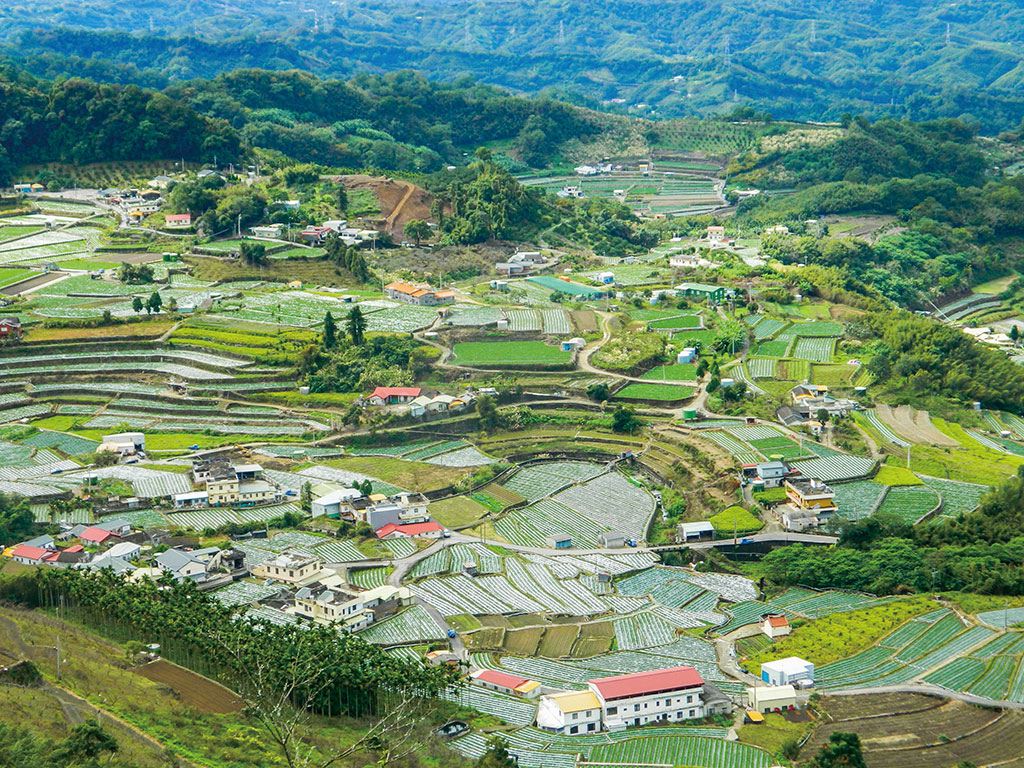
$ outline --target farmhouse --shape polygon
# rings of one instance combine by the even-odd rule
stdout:
[[[97,452],[113,452],[117,453],[123,457],[137,454],[145,451],[145,434],[138,432],[127,432],[103,436],[101,444],[97,449]]]
[[[103,544],[116,537],[113,532],[97,526],[89,526],[78,535],[79,539],[85,544],[96,545]]]
[[[829,516],[837,510],[835,503],[835,492],[828,486],[820,480],[812,478],[787,478],[784,483],[788,502],[797,509],[812,510],[820,516]]]
[[[570,734],[591,733],[601,730],[601,703],[592,691],[569,691],[541,696],[537,713],[537,728],[559,734]]]
[[[192,217],[190,213],[186,213],[182,214],[167,214],[165,217],[165,227],[168,229],[187,229],[191,227],[192,223]]]
[[[797,709],[797,700],[796,689],[791,685],[781,685],[777,686],[756,686],[747,688],[747,707],[756,712],[767,713]]]
[[[413,604],[413,594],[409,588],[386,585],[360,593],[352,592],[318,583],[299,589],[295,594],[294,613],[322,624],[341,623],[348,631],[356,631],[395,613],[401,607]]]
[[[529,679],[490,669],[479,669],[470,675],[472,683],[484,688],[508,695],[524,698],[535,698],[540,692],[540,683]]]
[[[375,406],[389,405],[399,403],[403,403],[412,401],[421,395],[422,389],[417,387],[387,387],[379,386],[366,398],[366,402],[370,405]]]
[[[0,317],[0,339],[16,339],[21,338],[23,331],[21,322],[19,318],[14,316]]]
[[[273,224],[275,225],[255,226],[250,228],[250,233],[255,237],[261,238],[278,239],[282,236],[284,228],[282,224]]]
[[[116,558],[121,558],[127,561],[138,557],[141,552],[141,546],[135,543],[122,541],[116,544],[103,554],[107,557]]]
[[[316,557],[304,557],[286,552],[253,568],[252,575],[257,578],[266,578],[293,584],[299,584],[317,575],[321,569],[321,562]]]
[[[388,299],[419,306],[431,306],[454,303],[455,298],[454,293],[450,291],[435,291],[428,286],[415,286],[402,282],[395,282],[385,286],[384,293]]]
[[[705,284],[688,282],[685,282],[676,287],[676,291],[684,296],[691,297],[696,297],[702,300],[711,303],[717,303],[722,301],[725,297],[726,289],[722,286],[717,286]]]
[[[783,615],[769,615],[764,617],[762,628],[762,632],[768,637],[772,639],[783,636],[789,635],[791,631],[791,627],[787,618]]]
[[[761,679],[770,685],[777,686],[794,685],[798,687],[811,687],[814,682],[814,668],[813,664],[797,657],[788,657],[783,659],[765,663],[761,665]]]
[[[789,473],[789,469],[785,463],[781,461],[772,461],[757,464],[755,470],[756,478],[756,482],[762,485],[766,488],[774,488],[781,485],[785,477]]]
[[[335,518],[341,518],[344,512],[346,517],[352,517],[354,510],[352,502],[364,496],[360,491],[349,488],[338,489],[312,500],[312,517],[324,516]]]
[[[178,509],[201,508],[208,506],[209,502],[209,494],[205,491],[197,491],[175,494],[172,498],[174,507]]]
[[[704,681],[700,674],[691,666],[679,666],[672,668],[607,677],[588,681],[588,687],[595,695],[601,704],[604,727],[608,730],[619,730],[626,727],[643,725],[657,721],[675,722],[704,717],[703,692]]]
[[[713,244],[722,243],[725,239],[725,227],[712,225],[707,227],[706,234],[706,238],[708,242]]]
[[[51,550],[26,544],[19,544],[11,550],[10,555],[15,562],[26,565],[37,565],[42,563],[48,557],[54,553]]]
[[[169,549],[156,556],[155,563],[160,570],[171,573],[174,578],[179,581],[189,578],[199,582],[207,578],[207,564],[194,552],[190,552],[178,549]]]

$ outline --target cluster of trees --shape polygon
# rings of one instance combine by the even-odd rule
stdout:
[[[26,497],[13,494],[0,493],[0,546],[9,546],[30,538],[34,528],[34,518]]]
[[[985,407],[1024,413],[1024,368],[1015,364],[1004,354],[974,341],[957,329],[905,312],[885,312],[869,314],[862,319],[862,326],[877,338],[877,353],[867,367],[877,382],[886,384],[895,391],[923,395],[938,395],[966,404],[979,400]]]
[[[378,386],[396,386],[411,385],[417,377],[426,372],[437,353],[433,348],[421,345],[410,336],[388,335],[375,335],[365,338],[365,320],[356,308],[350,314],[347,321],[347,336],[338,334],[332,317],[330,336],[325,325],[324,345],[309,347],[300,354],[298,362],[300,373],[305,376],[311,392],[362,392]]]
[[[332,234],[326,239],[325,248],[327,257],[349,272],[355,280],[361,283],[368,283],[372,277],[364,255],[359,249],[353,246],[346,246],[339,236]]]
[[[194,162],[214,160],[235,161],[242,155],[240,134],[226,121],[202,115],[186,103],[162,93],[144,90],[136,86],[105,85],[74,77],[51,82],[39,80],[23,72],[0,72],[0,115],[4,116],[0,125],[0,184],[9,185],[15,166],[34,163],[63,162],[80,164],[112,161],[151,160],[156,157],[181,157]]]
[[[129,768],[135,764],[116,758],[119,748],[117,740],[101,726],[97,720],[90,718],[72,728],[67,737],[60,740],[36,734],[22,726],[6,722],[0,722],[0,764],[13,768],[88,768],[101,765],[99,758],[106,756],[101,764],[115,768]]]
[[[150,265],[144,264],[135,265],[128,263],[124,263],[119,270],[119,277],[122,283],[129,284],[146,284],[154,282],[154,270]]]

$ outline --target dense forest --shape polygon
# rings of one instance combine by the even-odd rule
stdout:
[[[565,141],[595,134],[600,129],[588,112],[548,99],[526,99],[471,82],[458,85],[437,84],[409,72],[385,76],[359,76],[349,81],[321,79],[307,73],[245,69],[203,80],[177,84],[162,91],[122,85],[107,85],[80,78],[42,81],[12,66],[0,68],[0,182],[6,181],[12,163],[71,162],[76,163],[180,157],[193,162],[237,162],[248,148],[257,147],[289,158],[337,167],[432,172],[463,159],[463,152],[490,141],[511,139],[522,157],[538,161],[554,158]]]
[[[523,93],[554,92],[590,103],[605,102],[613,109],[665,116],[723,113],[742,103],[791,119],[836,119],[844,112],[912,118],[963,117],[993,129],[1011,128],[1024,116],[1023,75],[1024,10],[1010,0],[950,4],[939,0],[870,0],[756,0],[727,8],[709,0],[656,4],[650,0],[611,0],[596,5],[582,0],[480,3],[459,0],[425,3],[406,0],[292,3],[282,0],[240,5],[204,0],[175,5],[142,0],[127,7],[112,0],[41,0],[31,5],[9,4],[0,9],[0,29],[7,30],[8,50],[38,74],[49,76],[75,74],[158,87],[241,68],[304,69],[330,76],[415,69],[435,79],[454,81],[467,75]]]

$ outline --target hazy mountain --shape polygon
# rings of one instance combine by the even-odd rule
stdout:
[[[523,93],[547,91],[612,108],[667,116],[728,111],[741,104],[767,109],[780,118],[834,119],[846,111],[923,118],[942,116],[970,117],[990,129],[1014,126],[1024,115],[1024,9],[1006,0],[971,0],[954,4],[937,0],[753,0],[744,4],[709,0],[666,2],[647,0],[538,0],[482,3],[459,0],[263,0],[253,3],[206,0],[114,2],[110,0],[39,0],[32,4],[0,7],[0,29],[6,29],[11,51],[23,56],[32,70],[49,75],[86,70],[91,76],[161,85],[171,80],[211,76],[237,67],[300,68],[335,75],[414,68],[435,79],[454,80],[467,75]]]

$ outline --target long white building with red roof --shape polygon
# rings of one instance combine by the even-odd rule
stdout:
[[[670,668],[589,680],[587,692],[555,693],[541,696],[536,725],[541,729],[564,734],[579,734],[601,730],[613,731],[658,722],[679,722],[703,718],[705,714],[704,680],[694,667],[681,666]]]

